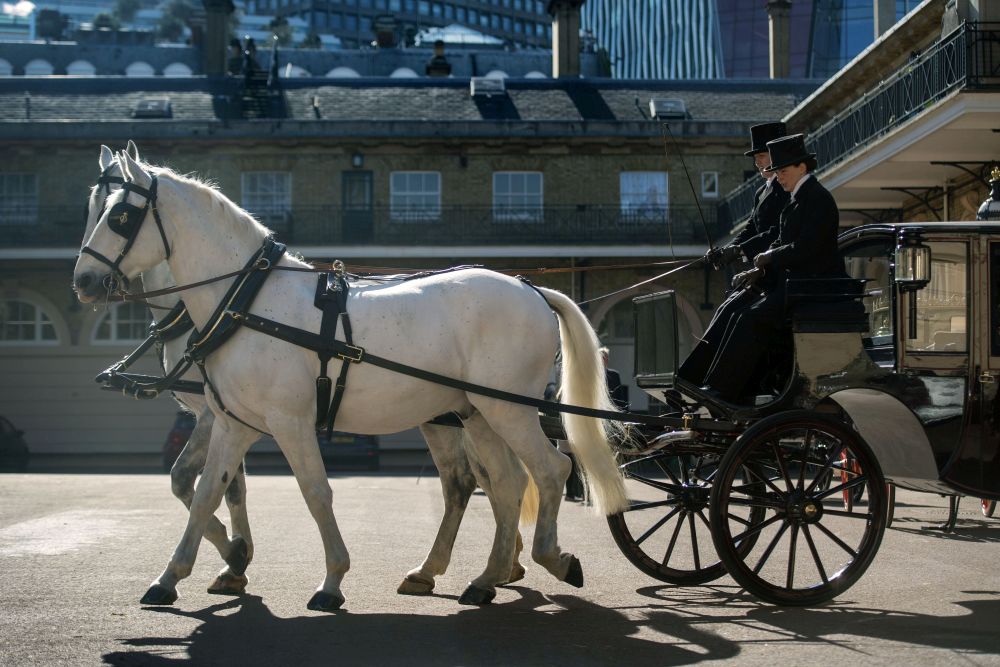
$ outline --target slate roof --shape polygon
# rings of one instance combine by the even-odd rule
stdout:
[[[730,122],[742,124],[780,118],[816,88],[816,82],[720,81],[617,81],[601,79],[556,80],[507,79],[507,95],[484,100],[470,97],[468,79],[399,79],[377,78],[338,80],[309,78],[282,80],[286,122],[293,121],[304,127],[315,121],[348,121],[365,124],[408,121],[440,125],[452,123],[561,123],[572,122],[636,123],[645,121],[636,104],[647,114],[650,97],[684,100],[692,123]],[[233,111],[239,104],[241,78],[211,79],[196,77],[187,79],[103,77],[80,79],[15,77],[0,80],[0,124],[8,126],[20,124],[41,125],[40,121],[160,123],[132,118],[133,109],[142,98],[169,97],[174,125],[183,121],[240,123]]]

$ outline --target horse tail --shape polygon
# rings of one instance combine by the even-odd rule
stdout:
[[[558,316],[561,341],[562,365],[562,399],[564,403],[603,410],[618,411],[608,392],[604,370],[599,351],[600,347],[599,339],[583,313],[572,300],[560,292],[545,288],[537,288]],[[570,447],[584,471],[586,482],[590,488],[596,511],[609,515],[623,511],[629,504],[623,481],[608,440],[622,431],[623,426],[618,422],[564,413],[562,419]]]
[[[522,500],[520,515],[520,521],[521,525],[532,525],[536,522],[538,510],[539,500],[538,490],[529,472],[527,485]]]

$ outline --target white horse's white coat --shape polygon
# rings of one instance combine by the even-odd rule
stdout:
[[[484,270],[464,270],[396,284],[361,286],[351,290],[347,307],[354,329],[354,342],[374,354],[440,374],[507,391],[540,396],[562,336],[565,402],[613,410],[605,385],[597,339],[585,317],[570,299],[550,289],[536,290],[518,280]],[[486,569],[469,587],[484,594],[472,601],[488,601],[495,584],[507,580],[516,547],[517,516],[529,472],[539,490],[539,509],[531,557],[561,580],[573,577],[574,557],[557,546],[556,518],[570,462],[545,439],[535,409],[433,384],[363,363],[351,367],[336,429],[369,434],[391,433],[422,424],[440,414],[454,411],[464,418],[470,455],[489,472],[497,533]],[[272,433],[289,462],[321,533],[328,573],[310,606],[332,609],[344,602],[339,587],[350,562],[332,511],[332,495],[314,437],[316,353],[243,328],[207,360],[206,369],[227,408],[252,427]],[[171,249],[170,271],[178,282],[186,285],[242,267],[269,232],[216,190],[166,170],[155,170],[159,183],[158,208]],[[179,580],[189,575],[205,525],[257,433],[226,415],[210,400],[216,415],[206,467],[196,491],[187,529],[171,560],[153,587],[172,594]],[[628,500],[601,421],[567,414],[564,419],[571,446],[585,469],[597,507],[607,513],[623,510]],[[315,278],[308,274],[274,271],[250,309],[256,314],[313,332],[319,331],[321,313],[313,305]],[[148,220],[120,267],[129,278],[163,261],[165,252],[155,225]],[[203,331],[232,279],[189,290],[183,297],[196,326]],[[88,255],[80,255],[73,278],[82,302],[92,301],[107,269]],[[108,257],[117,257],[125,241],[109,230],[105,214],[84,244]],[[151,184],[150,170],[122,153],[117,158],[127,178],[143,188]],[[303,267],[306,263],[287,255],[279,264]],[[108,208],[124,197],[120,191],[110,197]],[[141,197],[131,193],[132,203],[143,205]]]

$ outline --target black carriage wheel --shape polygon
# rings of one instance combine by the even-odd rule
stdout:
[[[640,570],[653,578],[678,585],[696,585],[715,580],[726,573],[714,550],[707,508],[712,484],[717,468],[718,455],[695,448],[681,449],[674,447],[669,450],[630,460],[621,465],[630,489],[631,506],[626,511],[607,517],[612,535],[623,554]],[[757,508],[745,508],[737,518],[748,526],[754,525],[762,520],[764,511]],[[750,549],[756,540],[755,536],[747,540],[741,549]]]
[[[808,411],[793,411],[764,418],[746,431],[722,457],[712,493],[709,512],[716,550],[730,575],[749,592],[771,603],[787,605],[810,605],[828,601],[849,588],[867,569],[878,550],[886,525],[888,506],[884,476],[870,448],[850,426],[835,418]],[[758,507],[766,512],[766,518],[752,529],[729,518],[734,508]],[[843,510],[843,495],[860,487],[866,492],[851,510]],[[754,549],[748,550],[738,548],[753,529],[759,538]],[[824,490],[821,485],[829,470],[834,472],[832,484]],[[752,483],[742,479],[738,471],[750,471]]]

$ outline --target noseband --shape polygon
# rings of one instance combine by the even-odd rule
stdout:
[[[125,196],[121,201],[113,205],[108,214],[108,226],[112,231],[126,239],[126,243],[115,260],[111,260],[102,254],[86,246],[81,247],[81,253],[90,255],[110,268],[112,276],[115,280],[121,280],[123,285],[128,281],[120,269],[120,264],[136,240],[142,224],[147,214],[151,209],[163,243],[167,259],[169,259],[171,252],[156,205],[157,191],[157,178],[154,174],[149,189],[138,186],[131,182],[103,173],[97,182],[104,185],[108,194],[110,194],[110,184],[121,181]],[[143,206],[137,206],[128,202],[128,194],[134,192],[145,199]]]

